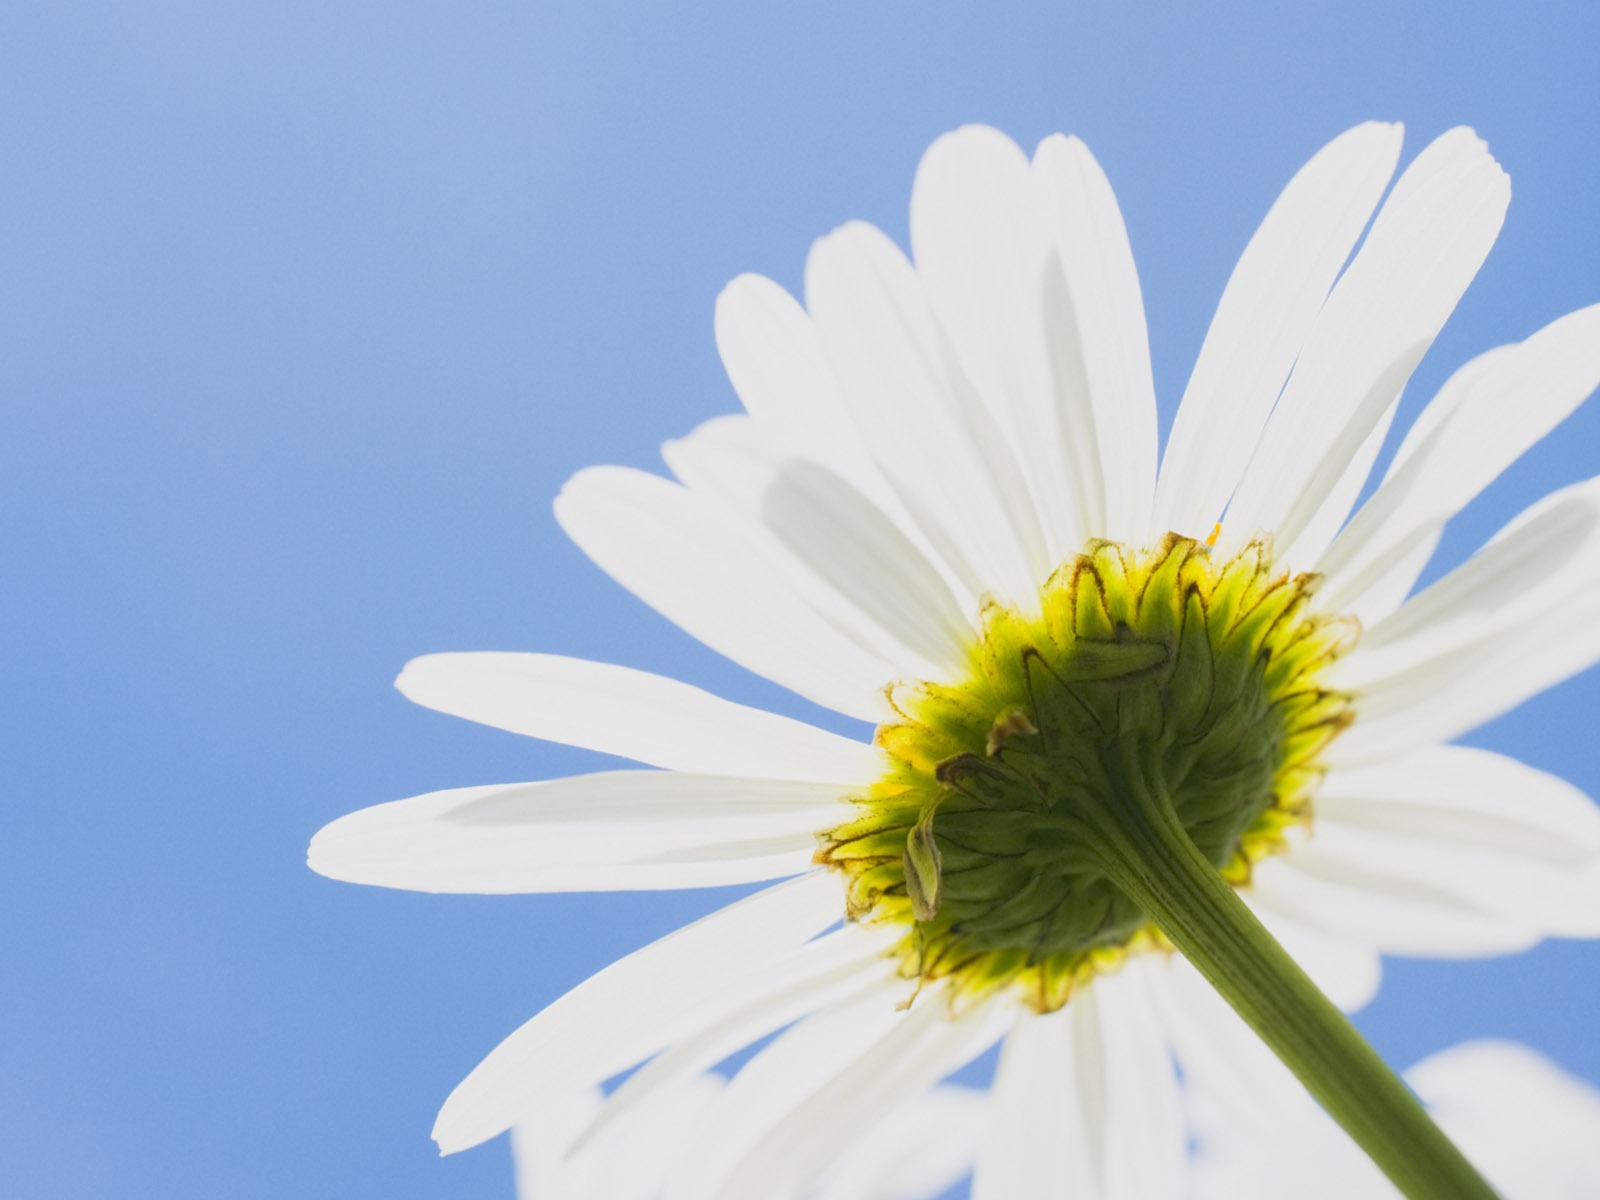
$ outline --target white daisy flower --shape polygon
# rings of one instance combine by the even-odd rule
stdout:
[[[1507,1200],[1590,1200],[1600,1183],[1600,1090],[1570,1075],[1533,1050],[1511,1042],[1480,1041],[1461,1044],[1432,1055],[1406,1072],[1406,1077],[1438,1121]],[[1399,1194],[1288,1076],[1268,1137],[1245,1137],[1226,1105],[1211,1108],[1198,1096],[1194,1105],[1199,1133],[1194,1200],[1340,1200],[1393,1197]]]
[[[735,279],[716,308],[717,346],[747,413],[713,420],[664,450],[677,482],[618,466],[580,471],[555,502],[558,521],[603,570],[715,651],[821,705],[877,726],[872,742],[854,740],[629,668],[540,654],[445,654],[409,663],[397,686],[416,703],[486,724],[659,767],[436,793],[356,812],[316,835],[310,865],[335,878],[418,890],[500,892],[699,887],[789,877],[619,961],[555,1002],[500,1045],[447,1100],[434,1135],[451,1152],[504,1131],[538,1095],[589,1086],[641,1063],[598,1123],[780,1028],[709,1109],[680,1197],[794,1195],[883,1113],[1004,1038],[975,1195],[1177,1196],[1187,1141],[1171,1059],[1176,944],[1306,1078],[1335,1079],[1318,1097],[1397,1171],[1415,1139],[1371,1094],[1416,1107],[1337,1015],[1287,1018],[1272,990],[1295,973],[1234,892],[1339,1004],[1356,1007],[1377,987],[1379,953],[1463,956],[1512,952],[1549,935],[1600,935],[1600,816],[1570,785],[1507,757],[1447,742],[1600,658],[1600,480],[1561,490],[1524,513],[1463,566],[1408,600],[1449,518],[1582,401],[1600,378],[1600,306],[1569,315],[1460,369],[1421,414],[1371,498],[1350,518],[1410,375],[1490,249],[1509,198],[1508,180],[1474,133],[1458,128],[1427,146],[1395,182],[1401,129],[1374,122],[1340,136],[1297,173],[1250,242],[1225,289],[1157,470],[1156,415],[1139,285],[1112,189],[1083,143],[1055,135],[1030,158],[997,131],[971,126],[937,140],[920,165],[911,205],[912,261],[872,226],[850,223],[816,243],[806,265],[805,308],[765,278]],[[1241,939],[1273,959],[1270,969],[1223,961]],[[1293,1004],[1327,1005],[1296,983]]]
[[[549,1097],[514,1127],[511,1136],[519,1200],[655,1200],[695,1145],[694,1128],[726,1085],[722,1076],[707,1074],[684,1076],[578,1147],[574,1145],[599,1113],[603,1100],[599,1088]],[[970,1172],[986,1096],[971,1088],[943,1085],[914,1097],[877,1123],[872,1137],[857,1143],[824,1172],[807,1195],[808,1200],[929,1200],[946,1192]]]

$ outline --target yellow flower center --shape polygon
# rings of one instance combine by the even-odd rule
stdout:
[[[1152,795],[1169,804],[1196,845],[1235,887],[1248,883],[1253,862],[1284,847],[1283,830],[1308,820],[1321,749],[1352,719],[1349,697],[1319,684],[1328,665],[1354,642],[1355,621],[1308,611],[1316,576],[1273,573],[1267,546],[1254,542],[1229,560],[1214,557],[1208,545],[1172,534],[1149,552],[1098,541],[1060,567],[1046,584],[1036,618],[994,603],[986,605],[967,677],[951,683],[899,684],[889,694],[900,719],[879,727],[875,739],[893,761],[888,774],[855,800],[856,816],[824,836],[818,859],[846,874],[851,919],[906,926],[896,952],[906,978],[945,981],[952,1002],[1013,986],[1040,1012],[1060,1008],[1078,983],[1116,965],[1131,951],[1166,944],[1144,913],[1109,879],[1093,846],[1107,810]]]

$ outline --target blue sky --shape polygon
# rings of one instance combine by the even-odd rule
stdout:
[[[511,1180],[502,1145],[439,1161],[426,1133],[446,1091],[521,1019],[612,958],[722,901],[712,893],[585,897],[429,897],[332,883],[303,868],[308,835],[352,808],[445,786],[567,774],[599,760],[412,708],[388,685],[406,658],[438,649],[544,649],[630,663],[809,718],[807,705],[719,660],[608,582],[556,530],[548,502],[573,470],[601,460],[655,468],[659,442],[735,405],[711,344],[711,301],[728,277],[754,269],[795,287],[808,244],[842,219],[866,217],[903,239],[912,169],[933,136],[965,121],[993,122],[1027,145],[1058,128],[1085,136],[1118,189],[1142,275],[1166,423],[1230,266],[1279,186],[1329,136],[1370,116],[1407,122],[1409,154],[1453,123],[1476,125],[1513,176],[1514,200],[1500,244],[1411,386],[1400,425],[1461,360],[1599,298],[1600,6],[1350,2],[1339,6],[949,3],[284,3],[7,4],[0,15],[0,561],[4,561],[0,754],[0,1172],[25,1196],[505,1197]],[[1491,963],[1394,964],[1362,1026],[1399,1065],[1468,1035],[1517,1036],[1600,1084],[1591,997],[1600,989],[1600,944],[1563,943]],[[1600,684],[1591,671],[1472,736],[1600,791],[1594,722]],[[1592,403],[1451,527],[1444,556],[1456,561],[1537,494],[1600,470],[1600,404]]]

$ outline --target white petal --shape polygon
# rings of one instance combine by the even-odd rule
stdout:
[[[820,781],[853,786],[875,778],[883,770],[878,752],[869,745],[781,716],[731,702],[680,681],[625,667],[554,655],[483,652],[427,655],[410,661],[395,683],[404,696],[423,706],[515,733],[598,751],[659,767],[702,773]]]
[[[589,1087],[542,1099],[523,1114],[511,1134],[517,1200],[556,1200],[561,1197],[580,1197],[586,1195],[582,1188],[593,1186],[588,1163],[574,1164],[566,1162],[566,1151],[574,1136],[599,1107],[602,1096],[598,1088]]]
[[[1563,316],[1520,344],[1498,348],[1469,362],[1450,378],[1407,436],[1385,480],[1317,565],[1326,580],[1318,602],[1329,610],[1355,613],[1370,622],[1388,611],[1367,602],[1370,589],[1382,586],[1392,570],[1405,563],[1401,596],[1413,583],[1427,560],[1412,549],[1435,536],[1444,523],[1532,445],[1565,419],[1600,382],[1600,305]]]
[[[729,283],[717,299],[715,323],[716,342],[725,367],[742,403],[761,429],[764,440],[791,453],[827,465],[882,505],[888,489],[858,434],[844,396],[823,351],[812,321],[796,300],[773,281],[757,275],[741,275]]]
[[[1052,564],[1080,550],[1088,537],[1103,527],[1104,500],[1086,381],[1060,376],[1051,355],[1052,338],[1078,339],[1077,322],[1069,315],[1065,328],[1046,327],[1046,276],[1055,276],[1063,292],[1066,287],[1026,156],[1007,136],[984,126],[969,126],[937,139],[921,161],[912,195],[911,238],[918,273],[968,375],[997,418],[1028,481]],[[1089,437],[1076,447],[1068,439],[1080,427]],[[1066,361],[1078,361],[1082,352],[1069,350]]]
[[[1225,516],[1230,538],[1248,538],[1260,530],[1273,534],[1281,558],[1296,562],[1295,543],[1328,498],[1438,332],[1488,252],[1501,225],[1510,191],[1506,178],[1478,138],[1460,128],[1442,136],[1422,152],[1401,177],[1352,264],[1334,288],[1305,345]]]
[[[314,836],[307,861],[319,873],[346,881],[432,892],[531,893],[578,890],[644,890],[746,883],[801,873],[811,866],[817,834],[850,817],[837,785],[652,771],[617,771],[525,784],[453,789],[370,807],[334,821]]]
[[[1341,134],[1309,161],[1288,184],[1248,244],[1226,286],[1177,413],[1162,462],[1157,494],[1155,532],[1174,530],[1204,536],[1219,521],[1291,369],[1330,290],[1394,171],[1401,143],[1401,126],[1370,122]]]
[[[1367,630],[1353,652],[1332,667],[1329,685],[1357,693],[1357,722],[1329,748],[1328,761],[1342,765],[1371,761],[1404,749],[1452,738],[1600,659],[1600,493],[1600,479],[1558,491],[1521,514],[1470,560]]]
[[[921,658],[948,673],[961,672],[968,662],[973,642],[973,629],[935,569],[866,498],[827,470],[802,461],[785,462],[763,496],[763,521],[790,549],[884,629],[897,635]]]
[[[718,499],[736,510],[751,514],[759,509],[759,497],[774,475],[783,454],[755,420],[744,414],[721,415],[704,421],[684,437],[667,440],[661,447],[662,457],[679,481],[690,489]]]
[[[450,1094],[437,1120],[432,1134],[445,1154],[467,1148],[508,1129],[539,1095],[563,1088],[597,1083],[652,1054],[692,1027],[699,1008],[739,981],[755,975],[839,919],[843,910],[840,882],[828,872],[817,872],[749,896],[620,959],[562,996],[506,1039]]]
[[[946,1084],[913,1098],[876,1123],[870,1134],[849,1150],[830,1168],[818,1185],[815,1200],[928,1200],[941,1195],[971,1169],[977,1135],[983,1126],[987,1103],[986,1093],[974,1089]]]
[[[628,1116],[642,1103],[719,1062],[767,1034],[851,994],[869,991],[878,996],[896,968],[885,955],[898,933],[847,923],[845,927],[799,947],[769,967],[763,979],[752,981],[752,987],[732,989],[708,1002],[697,1015],[699,1027],[639,1068],[612,1093],[592,1126],[583,1135],[585,1141]]]
[[[828,468],[808,460],[786,457],[758,441],[746,418],[723,417],[706,423],[685,438],[666,443],[662,452],[676,474],[692,489],[714,492],[755,526],[754,536],[771,542],[771,552],[788,560],[788,577],[813,607],[893,663],[898,677],[939,678],[964,670],[973,638],[972,627],[935,564],[871,500]],[[975,602],[965,607],[975,615]]]
[[[1425,749],[1380,766],[1332,771],[1318,793],[1316,832],[1309,849],[1391,878],[1407,877],[1438,889],[1487,914],[1529,924],[1549,935],[1600,936],[1600,811],[1577,787],[1506,756],[1478,749],[1450,746]]]
[[[1395,876],[1317,849],[1314,840],[1310,847],[1256,864],[1253,884],[1262,902],[1332,937],[1352,939],[1385,953],[1420,956],[1465,957],[1516,952],[1535,944],[1540,934],[1529,924],[1483,913],[1449,891],[1409,875]]]
[[[1442,1127],[1509,1200],[1581,1200],[1592,1195],[1600,1172],[1600,1089],[1568,1074],[1533,1050],[1510,1042],[1479,1041],[1461,1044],[1434,1055],[1410,1069],[1405,1075]]]
[[[815,243],[806,265],[807,304],[861,434],[898,497],[929,542],[973,595],[991,592],[1004,599],[1030,602],[1049,564],[1026,485],[1002,433],[960,369],[930,309],[914,271],[893,243],[872,226],[856,223],[842,227]]]
[[[556,517],[567,533],[600,568],[685,631],[732,660],[828,708],[874,722],[883,715],[880,689],[897,678],[891,662],[853,639],[802,598],[752,533],[707,499],[647,473],[612,466],[582,470],[568,482],[555,502]]]
[[[1290,552],[1292,563],[1315,563],[1323,556],[1345,522],[1367,482],[1374,464],[1387,438],[1400,404],[1398,393],[1348,459],[1341,474],[1306,521]]]
[[[1054,1193],[1063,1177],[1073,1180],[1072,1194],[1088,1200],[1155,1200],[1182,1195],[1186,1140],[1174,1069],[1145,975],[1152,964],[1129,963],[1120,973],[1099,978],[1074,996],[1065,1008],[1049,1016],[1022,1015],[1003,1046],[990,1124],[974,1178],[974,1200]]]
[[[1067,1011],[1041,1016],[1022,1011],[1002,1045],[984,1139],[980,1145],[972,1188],[973,1200],[1005,1200],[1009,1197],[1047,1195],[1056,1182],[1077,1170],[1085,1196],[1098,1197],[1087,1159],[1075,1158],[1074,1152],[1084,1151],[1076,1135],[1082,1124],[1083,1099],[1078,1094],[1078,1079],[1068,1071],[1073,1059],[1073,1021]],[[1098,1105],[1098,1094],[1088,1101]]]
[[[716,1075],[700,1075],[682,1080],[634,1113],[629,1123],[584,1149],[569,1145],[573,1126],[585,1123],[601,1100],[592,1088],[575,1094],[557,1093],[545,1098],[533,1118],[518,1124],[511,1133],[517,1158],[519,1200],[655,1200],[661,1180],[668,1174],[700,1116],[720,1092],[724,1081]],[[546,1159],[538,1176],[524,1170],[529,1154]],[[565,1145],[558,1139],[549,1144],[556,1134],[566,1134]]]
[[[1105,538],[1137,544],[1147,541],[1156,477],[1156,414],[1145,318],[1140,288],[1126,229],[1111,186],[1088,148],[1078,139],[1054,135],[1040,143],[1032,165],[1045,211],[1045,217],[1063,267],[1071,311],[1075,314],[1092,403],[1106,498]]]
[[[746,1197],[785,1196],[808,1188],[834,1155],[871,1131],[872,1120],[924,1090],[992,1044],[998,1029],[987,1010],[953,1019],[936,1003],[915,1004],[908,1011],[897,1011],[904,984],[871,992],[863,999],[814,1014],[778,1038],[736,1075],[703,1132],[697,1166],[668,1189],[669,1196],[742,1200]]]

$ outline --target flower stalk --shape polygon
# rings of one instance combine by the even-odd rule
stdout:
[[[1494,1200],[1495,1192],[1433,1121],[1416,1097],[1284,950],[1193,843],[1157,782],[1147,776],[1132,745],[1122,757],[1123,803],[1100,807],[1087,839],[1106,871],[1250,1026],[1409,1200]]]

